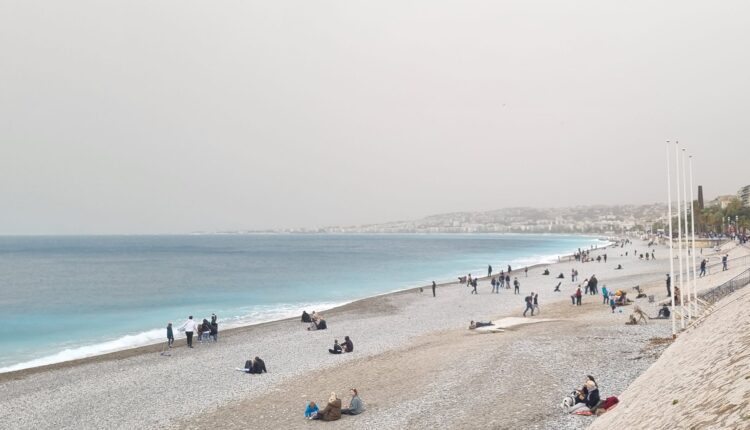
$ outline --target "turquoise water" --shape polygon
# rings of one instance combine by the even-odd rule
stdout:
[[[302,309],[323,309],[360,298],[437,281],[455,280],[456,276],[471,273],[485,275],[488,263],[498,271],[510,264],[514,267],[555,260],[557,256],[604,242],[589,237],[552,235],[250,235],[170,236],[26,237],[0,237],[0,299],[6,335],[0,337],[0,372],[63,361],[160,341],[164,338],[164,328],[169,320],[179,326],[189,313],[200,320],[216,312],[222,328],[299,315]]]

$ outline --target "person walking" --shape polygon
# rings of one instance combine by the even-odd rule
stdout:
[[[727,271],[728,269],[728,254],[727,254],[722,257],[722,271]]]
[[[496,289],[496,282],[495,278],[491,278],[491,283],[492,289],[491,293],[495,293]]]
[[[699,277],[701,277],[705,276],[707,263],[706,259],[703,259],[700,264],[700,272]]]
[[[530,296],[525,297],[525,301],[526,307],[525,311],[523,312],[523,316],[526,317],[526,314],[530,309],[532,317],[534,315],[533,304],[533,294],[532,292]]]
[[[498,279],[499,285],[498,289],[504,287],[505,281],[505,277],[504,272],[502,269],[501,271]]]
[[[472,288],[471,294],[478,294],[477,287],[477,278],[473,279],[472,284],[473,290]]]
[[[525,267],[524,271],[525,273],[525,277],[528,277],[528,267]]]
[[[514,294],[520,294],[520,284],[517,278],[518,277],[514,278]]]
[[[533,304],[533,308],[532,313],[534,309],[535,310],[536,310],[538,315],[540,312],[540,310],[538,300],[538,293],[534,293]]]
[[[666,283],[667,293],[667,297],[671,297],[671,278],[670,274],[666,274]]]
[[[169,322],[166,328],[166,332],[168,341],[168,347],[171,348],[174,342],[174,339],[172,322]]]
[[[193,319],[193,315],[190,315],[185,323],[181,327],[184,331],[186,335],[187,340],[187,344],[189,348],[193,348],[192,343],[193,335],[196,329],[197,329],[197,325]]]
[[[576,299],[576,304],[577,306],[581,306],[582,291],[580,287],[581,286],[579,286],[576,291],[575,295]]]
[[[432,291],[433,297],[436,297],[436,282],[434,281],[432,281]]]
[[[488,272],[487,276],[490,277],[492,274],[492,266],[490,265],[488,265]]]
[[[510,278],[509,274],[506,274],[505,279],[505,281],[506,289],[510,289]]]

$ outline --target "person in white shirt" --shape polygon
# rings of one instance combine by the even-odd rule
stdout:
[[[191,315],[185,323],[181,327],[185,332],[187,339],[187,344],[189,348],[193,348],[192,343],[193,334],[197,327],[192,315]]]

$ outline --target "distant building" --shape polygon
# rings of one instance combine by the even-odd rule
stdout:
[[[708,207],[719,207],[724,210],[731,202],[738,197],[734,195],[725,195],[723,196],[719,196],[713,200],[709,201],[706,205]]]
[[[743,187],[738,191],[737,196],[742,202],[744,206],[749,207],[750,207],[750,185],[748,185]]]

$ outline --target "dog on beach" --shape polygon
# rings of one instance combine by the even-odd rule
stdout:
[[[560,405],[562,410],[566,412],[573,406],[576,404],[576,399],[580,394],[579,390],[575,390],[571,392],[571,393],[564,397]]]

